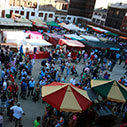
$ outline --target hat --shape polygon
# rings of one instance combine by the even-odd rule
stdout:
[[[19,102],[17,102],[17,106],[20,106],[21,103]]]

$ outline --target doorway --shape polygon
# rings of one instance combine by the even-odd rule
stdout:
[[[28,20],[29,18],[29,12],[27,12],[26,17]]]
[[[1,14],[2,18],[5,18],[5,10],[2,10],[2,16]]]
[[[44,21],[47,21],[47,13],[45,13]]]

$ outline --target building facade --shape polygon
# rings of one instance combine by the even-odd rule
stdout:
[[[107,16],[107,9],[101,8],[97,9],[95,9],[93,13],[92,20],[92,22],[96,23],[96,24],[104,26],[105,24],[105,23]]]
[[[107,17],[105,25],[109,27],[115,28],[120,30],[121,24],[122,26],[123,19],[127,11],[127,4],[119,3],[115,3],[117,4],[111,4],[108,9]]]
[[[68,2],[67,2],[63,0],[9,0],[9,5],[12,6],[18,6],[28,8],[39,8],[40,6],[40,8],[47,5],[51,5],[52,6],[58,10],[63,10],[61,9],[66,10],[68,9]]]
[[[126,32],[127,34],[127,13],[126,13],[123,19],[123,21],[120,29],[122,32]]]
[[[94,8],[96,0],[70,0],[68,11],[68,13],[69,15],[82,16],[82,17],[91,18],[93,13]]]

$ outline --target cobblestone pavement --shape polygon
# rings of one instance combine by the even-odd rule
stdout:
[[[41,96],[39,101],[35,103],[31,100],[33,99],[29,97],[29,98],[26,99],[28,100],[22,100],[20,97],[19,100],[21,102],[21,106],[24,110],[26,115],[24,117],[23,115],[22,121],[23,127],[31,127],[33,126],[33,122],[37,116],[41,116],[42,117],[44,113],[45,109],[45,104],[42,103],[41,98]],[[123,68],[123,64],[125,63],[123,63],[120,65],[117,64],[114,68],[111,74],[111,77],[110,78],[115,80],[119,80],[120,77],[124,75],[125,70]],[[41,70],[41,61],[43,60],[36,60],[34,65],[32,74],[34,79],[35,79],[37,83],[38,80],[39,73]],[[6,115],[6,111],[5,109],[4,116],[4,122],[3,127],[14,127],[14,122],[9,122],[9,121]],[[84,66],[81,61],[81,63],[78,64],[77,67],[78,74],[80,75]],[[70,76],[68,76],[66,80],[69,82],[69,81],[72,76],[71,74]],[[78,81],[80,77],[79,75],[76,79],[76,81]],[[59,67],[57,64],[57,68]],[[64,72],[63,77],[65,74]],[[19,82],[18,80],[17,82]]]

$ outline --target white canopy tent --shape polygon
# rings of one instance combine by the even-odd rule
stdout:
[[[80,35],[80,37],[81,37],[88,41],[94,41],[99,42],[99,39],[97,37],[86,35]]]
[[[49,46],[53,45],[52,44],[43,39],[25,39],[21,41],[21,45],[23,45],[23,51],[26,52],[32,52],[36,46],[37,50],[39,50],[39,47]]]
[[[30,44],[32,46],[51,46],[52,44],[43,39],[25,39],[21,41],[21,44],[25,45]]]
[[[28,35],[29,34],[22,32],[24,31],[4,31],[3,33],[3,37],[5,41],[6,39],[6,43],[13,43],[20,44],[21,40],[25,39]]]
[[[73,24],[69,24],[67,25],[63,25],[64,28],[69,30],[80,31],[86,31],[84,29],[80,28]]]

